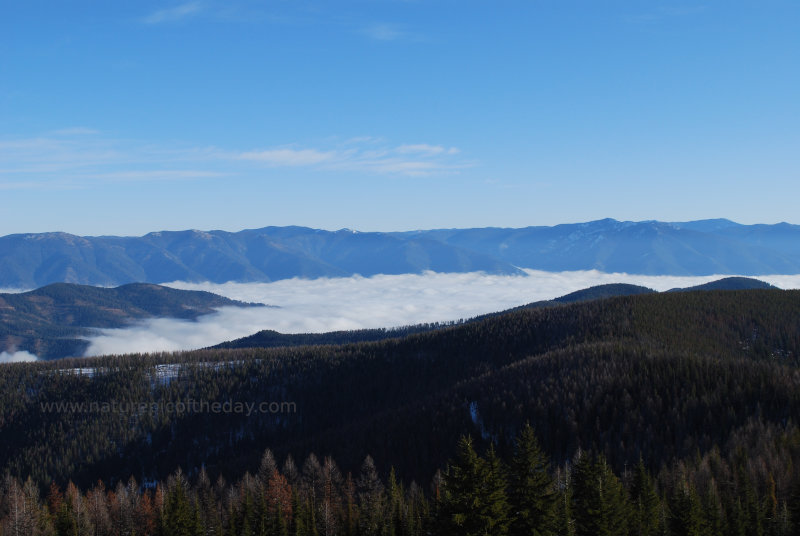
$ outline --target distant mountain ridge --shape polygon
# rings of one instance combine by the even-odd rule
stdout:
[[[152,284],[136,283],[113,288],[103,288],[63,283],[56,283],[30,292],[10,294],[0,294],[0,352],[24,350],[46,359],[83,355],[88,345],[86,338],[92,328],[121,328],[136,320],[156,317],[166,317],[184,319],[194,319],[224,306],[252,306],[261,304],[246,304],[208,292],[180,290]]]
[[[522,275],[524,268],[551,271],[592,270],[657,275],[755,275],[800,273],[800,226],[782,223],[774,225],[743,225],[724,219],[669,223],[653,221],[628,222],[607,219],[584,223],[556,225],[552,227],[445,229],[384,233],[380,232],[328,231],[299,227],[268,227],[237,232],[188,230],[151,233],[141,237],[81,237],[64,233],[18,234],[0,237],[0,288],[35,288],[56,282],[111,286],[135,282],[161,283],[175,281],[244,282],[359,275],[422,273],[426,271],[458,273],[481,271],[491,274]]]
[[[514,229],[493,228],[420,231],[402,234],[409,237],[427,236],[446,243],[486,254],[520,267],[549,271],[597,270],[605,272],[621,272],[651,275],[711,275],[720,274],[741,275],[800,274],[800,226],[782,223],[774,225],[743,225],[727,220],[705,220],[671,223],[654,221],[628,222],[605,219],[584,223]]]

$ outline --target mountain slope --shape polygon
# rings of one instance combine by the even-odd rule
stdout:
[[[387,339],[400,338],[419,333],[440,329],[467,322],[476,322],[491,317],[499,316],[515,310],[547,307],[611,297],[654,293],[653,289],[629,284],[606,284],[583,289],[558,298],[531,303],[503,311],[481,315],[474,318],[458,322],[444,323],[421,324],[390,328],[367,329],[318,333],[286,334],[271,330],[263,330],[252,335],[218,344],[212,347],[221,349],[244,348],[269,348],[311,345],[337,345],[379,341]]]
[[[667,223],[653,221],[625,222],[608,219],[591,222],[519,229],[486,228],[476,229],[445,229],[390,233],[363,233],[346,230],[332,232],[299,227],[268,227],[237,232],[213,231],[156,232],[140,237],[79,237],[63,233],[0,236],[0,288],[33,288],[56,282],[66,282],[107,286],[135,282],[208,281],[219,283],[230,281],[271,281],[296,277],[308,278],[434,272],[475,272],[522,275],[520,268],[554,271],[591,270],[658,275],[747,275],[800,273],[800,226],[786,224],[768,225],[742,225],[725,220]]]
[[[368,329],[319,333],[286,334],[271,330],[263,330],[252,335],[218,344],[212,347],[221,349],[244,348],[269,348],[311,345],[335,345],[377,341],[402,337],[453,326],[456,323],[444,324],[423,324],[391,328]],[[576,291],[557,298],[530,303],[504,311],[485,314],[459,323],[480,321],[492,317],[500,316],[513,311],[544,308],[614,297],[631,296],[656,293],[656,291],[642,286],[627,284],[604,284]],[[777,289],[770,284],[751,278],[734,277],[722,279],[693,287],[672,289],[667,292],[686,292],[700,290],[734,290]]]
[[[93,358],[46,363],[17,364],[0,368],[0,403],[5,421],[0,428],[0,459],[13,474],[32,474],[37,481],[135,477],[150,480],[182,467],[188,472],[204,462],[210,471],[239,472],[256,464],[265,447],[303,459],[308,452],[329,453],[349,469],[357,466],[369,452],[382,467],[394,466],[400,474],[425,482],[449,458],[460,434],[470,433],[480,441],[495,437],[499,451],[505,451],[522,422],[532,422],[545,448],[559,462],[570,458],[578,447],[601,450],[619,471],[643,456],[659,467],[723,444],[752,425],[781,427],[800,412],[798,357],[800,353],[800,291],[751,290],[644,294],[518,311],[399,339],[351,345],[272,349],[206,350],[170,355]],[[163,404],[177,400],[292,403],[296,413],[171,411]],[[145,413],[64,411],[55,413],[40,411],[40,403],[98,403],[111,400],[144,402],[159,410]]]
[[[83,339],[89,332],[88,328],[115,328],[122,327],[136,320],[154,317],[168,317],[186,319],[193,319],[223,306],[242,306],[249,305],[207,292],[179,290],[151,284],[130,284],[114,288],[103,288],[63,283],[57,283],[30,292],[15,294],[0,294],[0,351],[12,351],[25,350],[46,359],[82,355],[87,345]]]

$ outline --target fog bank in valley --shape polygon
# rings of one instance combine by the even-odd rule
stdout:
[[[227,283],[223,284],[175,282],[168,285],[175,288],[210,291],[233,299],[279,306],[275,308],[243,308],[227,307],[193,322],[171,319],[152,319],[127,328],[102,330],[92,337],[86,355],[157,351],[172,351],[205,347],[267,329],[288,333],[317,332],[396,326],[463,319],[540,300],[550,299],[591,286],[609,283],[632,283],[662,291],[678,287],[687,287],[719,279],[724,276],[683,277],[679,276],[648,276],[604,273],[596,271],[566,272],[543,272],[530,270],[527,276],[496,276],[479,273],[456,274],[382,275],[366,278],[362,277],[283,280],[271,283]],[[799,276],[766,276],[758,278],[783,288],[800,288]]]
[[[37,356],[26,351],[14,351],[10,352],[4,351],[0,353],[0,363],[28,362],[35,361],[37,360]]]

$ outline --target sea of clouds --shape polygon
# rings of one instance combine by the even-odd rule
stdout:
[[[527,270],[528,276],[497,276],[480,273],[452,274],[428,273],[420,275],[380,275],[367,278],[363,277],[282,280],[270,283],[227,283],[223,284],[175,282],[167,285],[179,289],[208,291],[241,301],[262,303],[275,306],[254,308],[225,307],[196,321],[169,319],[151,319],[126,328],[102,330],[91,337],[86,356],[137,352],[172,351],[201,348],[269,329],[285,333],[318,332],[396,326],[463,319],[490,312],[498,311],[540,300],[550,299],[592,286],[609,283],[628,283],[642,285],[659,291],[702,284],[725,276],[684,277],[680,276],[649,276],[605,273],[597,271],[549,272]],[[800,275],[790,276],[761,276],[757,277],[781,288],[800,288]]]

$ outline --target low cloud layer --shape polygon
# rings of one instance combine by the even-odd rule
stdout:
[[[7,352],[0,352],[0,363],[30,362],[38,360],[37,356],[26,351]]]
[[[550,299],[591,286],[608,283],[632,283],[659,290],[691,286],[719,279],[724,276],[689,277],[613,274],[591,271],[553,273],[528,270],[528,276],[493,276],[480,273],[405,275],[302,280],[296,279],[267,283],[170,283],[172,287],[191,290],[205,290],[238,300],[276,305],[280,308],[224,308],[195,322],[167,319],[153,319],[126,329],[103,330],[91,339],[86,355],[192,349],[205,347],[267,329],[288,333],[317,332],[406,325],[427,322],[456,320],[505,309],[539,300]],[[800,288],[799,276],[767,276],[758,278],[782,288]]]

